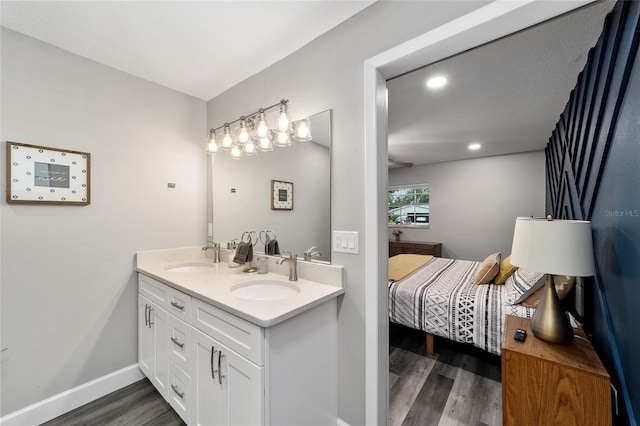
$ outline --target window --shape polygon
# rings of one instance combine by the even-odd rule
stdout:
[[[388,221],[389,225],[427,226],[429,223],[429,203],[430,195],[429,184],[421,184],[419,185],[406,185],[389,187],[388,196]]]

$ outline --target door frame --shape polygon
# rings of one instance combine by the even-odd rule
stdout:
[[[365,253],[365,425],[386,425],[388,421],[388,312],[387,269],[388,246],[386,207],[388,178],[387,157],[387,113],[386,80],[398,75],[479,46],[587,5],[595,0],[548,1],[540,0],[496,0],[454,20],[368,59],[364,63],[365,167],[365,219],[364,234],[367,249]]]

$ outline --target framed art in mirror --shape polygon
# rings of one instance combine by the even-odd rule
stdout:
[[[293,183],[275,180],[271,180],[271,210],[293,210]]]
[[[59,204],[66,205],[90,205],[90,153],[12,142],[6,141],[6,203]]]

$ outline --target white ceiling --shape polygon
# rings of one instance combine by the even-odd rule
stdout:
[[[544,148],[566,104],[586,61],[589,49],[595,45],[603,27],[604,18],[616,2],[610,1],[593,5],[540,25],[388,81],[389,125],[389,156],[391,160],[419,165],[471,158],[539,150]],[[426,90],[425,81],[432,75],[446,75],[449,81],[448,85],[436,91]],[[472,141],[482,144],[481,150],[472,152],[466,148]]]
[[[0,4],[1,25],[122,71],[208,101],[243,80],[287,56],[357,13],[374,2],[369,0],[313,1],[35,1],[14,1],[3,0]]]

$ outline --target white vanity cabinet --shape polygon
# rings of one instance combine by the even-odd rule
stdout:
[[[270,327],[262,327],[197,298],[189,296],[143,274],[139,274],[139,329],[139,360],[140,368],[188,425],[214,426],[223,425],[279,426],[284,425],[335,425],[337,421],[337,299],[333,298]],[[159,320],[155,319],[158,312],[167,317]],[[153,317],[151,328],[147,320],[149,316]],[[159,321],[162,325],[154,330]]]

